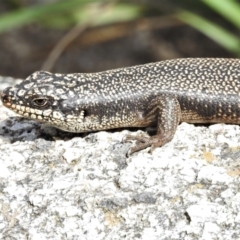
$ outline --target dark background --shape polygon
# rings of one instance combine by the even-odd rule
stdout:
[[[117,1],[112,5],[107,2],[93,14],[81,21],[72,18],[77,12],[81,13],[82,9],[92,8],[92,4],[100,4],[101,1],[79,1],[79,5],[75,2],[72,9],[64,6],[62,10],[51,10],[42,13],[22,23],[21,19],[14,22],[14,18],[23,10],[28,14],[27,10],[35,9],[37,11],[43,7],[57,7],[60,1],[40,1],[26,0],[14,1],[0,0],[0,25],[5,27],[0,32],[0,75],[25,78],[33,72],[41,69],[60,73],[83,72],[94,72],[175,58],[188,57],[238,57],[240,49],[230,49],[208,36],[202,31],[197,30],[180,19],[178,14],[187,11],[212,23],[232,34],[239,40],[239,28],[220,12],[200,1],[155,1]],[[50,61],[53,66],[46,64],[50,52],[59,42],[62,38],[68,36],[70,31],[74,32],[76,25],[78,34],[61,49],[61,53],[56,62]],[[117,10],[122,3],[125,8],[119,10],[115,20],[111,19],[101,23],[95,24],[104,12]],[[121,15],[124,19],[128,8],[139,9],[136,17],[131,15],[129,19],[121,20]],[[219,35],[220,42],[223,36]],[[219,37],[213,33],[214,37]]]

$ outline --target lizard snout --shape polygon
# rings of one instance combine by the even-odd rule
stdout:
[[[9,89],[12,87],[9,87],[5,89],[1,92],[0,96],[1,98],[1,100],[4,106],[9,107],[10,107],[12,103],[12,99],[9,93]]]

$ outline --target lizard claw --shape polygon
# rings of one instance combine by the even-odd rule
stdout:
[[[139,151],[151,145],[151,144],[149,145],[148,143],[150,139],[150,137],[140,136],[134,136],[130,134],[126,135],[123,139],[123,142],[136,141],[135,144],[135,146],[131,147],[128,151],[126,155],[128,156],[126,157],[128,157],[135,152]]]

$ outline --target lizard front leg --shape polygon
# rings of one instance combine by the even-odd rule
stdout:
[[[125,141],[132,140],[136,140],[136,145],[128,150],[128,156],[135,152],[146,148],[151,146],[151,152],[157,147],[161,146],[170,141],[173,137],[176,131],[176,129],[180,121],[181,117],[181,112],[180,105],[177,99],[173,96],[162,95],[154,98],[150,103],[147,110],[146,118],[155,119],[157,123],[157,131],[155,136],[149,137],[141,137],[129,135],[126,136]]]

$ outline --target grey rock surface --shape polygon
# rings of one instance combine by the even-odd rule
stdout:
[[[239,126],[219,124],[212,125],[208,127],[196,126],[185,123],[180,124],[174,138],[171,142],[149,154],[147,149],[134,154],[127,159],[126,152],[133,143],[122,143],[123,137],[130,132],[127,130],[92,133],[85,135],[78,134],[74,135],[68,134],[32,121],[20,118],[1,105],[0,112],[0,239],[26,239],[30,240],[43,239],[183,239],[239,239],[240,233],[240,143],[240,130]],[[1,89],[7,86],[9,79],[0,78],[0,85]],[[147,134],[139,129],[130,134]]]

